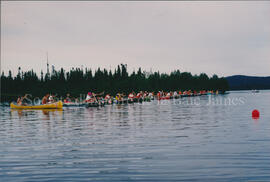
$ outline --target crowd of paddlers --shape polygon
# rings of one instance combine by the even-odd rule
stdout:
[[[57,103],[64,106],[69,107],[76,106],[97,107],[106,105],[119,104],[124,104],[133,103],[140,102],[138,103],[146,102],[150,102],[155,99],[158,100],[162,100],[177,99],[183,97],[189,97],[205,95],[219,94],[218,90],[216,91],[211,90],[211,91],[202,90],[198,92],[189,90],[187,91],[179,91],[167,92],[161,91],[154,93],[155,92],[141,91],[136,93],[132,92],[127,95],[122,93],[118,93],[114,96],[107,94],[103,92],[100,93],[88,92],[86,96],[83,100],[73,97],[69,94],[66,95],[65,99],[59,99],[53,94],[47,94],[44,96],[39,104],[33,104],[29,98],[27,93],[24,97],[18,97],[16,106],[13,104],[14,107],[39,105],[43,106],[51,104],[50,107],[54,107],[52,104]]]
[[[147,102],[152,102],[150,101],[155,99],[159,100],[162,100],[177,99],[181,97],[188,97],[214,94],[218,94],[220,92],[216,91],[212,91],[214,90],[209,91],[203,90],[198,92],[189,90],[190,91],[178,91],[168,92],[160,91],[156,93],[152,92],[144,91],[137,92],[139,93],[132,92],[127,95],[126,94],[118,93],[114,96],[112,96],[109,94],[104,94],[104,92],[100,93],[97,94],[92,92],[88,92],[86,97],[84,101],[82,102],[78,102],[78,99],[71,99],[70,94],[67,94],[67,97],[63,100],[64,104],[64,106],[68,106],[85,105],[89,107],[101,106],[115,104],[124,104],[133,103],[140,102],[138,103]]]

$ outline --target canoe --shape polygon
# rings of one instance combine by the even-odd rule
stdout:
[[[116,100],[116,102],[114,103],[119,104],[123,104],[124,103],[123,100]]]
[[[134,102],[134,98],[128,98],[128,103],[133,103]]]
[[[143,100],[147,102],[151,102],[151,98],[147,96],[147,98],[146,96]]]
[[[89,107],[103,107],[105,104],[106,103],[101,101],[99,102],[94,102],[86,103],[86,105],[84,105],[88,108]]]
[[[130,103],[128,98],[122,98],[121,100],[117,100],[117,98],[115,103],[118,104],[126,104]]]
[[[167,100],[171,99],[171,97],[165,96],[161,97],[160,96],[158,100]]]
[[[48,104],[40,105],[31,105],[23,106],[19,106],[13,103],[10,104],[10,108],[17,109],[62,109],[63,105],[62,101],[58,101],[58,102]]]
[[[114,101],[113,99],[105,99],[105,101],[104,101],[106,105],[111,105],[115,102]]]

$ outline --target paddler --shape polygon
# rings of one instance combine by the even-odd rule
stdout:
[[[110,95],[108,93],[105,97],[105,101],[109,104],[112,104],[112,100]]]
[[[133,99],[135,97],[132,91],[128,96],[129,99]]]
[[[148,96],[148,92],[146,91],[145,90],[143,97],[146,98]]]
[[[21,105],[25,105],[24,106],[31,104],[31,100],[28,98],[29,94],[25,94],[21,99]]]
[[[161,96],[161,92],[159,90],[157,94],[157,99],[160,100]]]
[[[105,100],[109,100],[111,98],[109,94],[108,93],[105,97]]]
[[[17,100],[17,105],[20,106],[22,105],[21,97],[22,98],[20,95]]]
[[[122,99],[122,97],[120,93],[119,92],[116,96],[116,100],[119,101],[123,100]]]
[[[48,100],[48,97],[51,95],[47,94],[42,98],[42,104],[47,104]]]
[[[49,94],[48,103],[54,103],[55,102],[54,97],[55,97],[52,93],[50,96]]]
[[[166,95],[166,99],[170,99],[171,95],[169,91]]]
[[[178,95],[176,91],[174,91],[174,95],[173,93],[174,98],[178,97]]]
[[[137,96],[136,96],[138,99],[142,97],[142,92],[141,90],[138,94],[137,92]]]
[[[93,96],[92,92],[88,92],[87,96],[86,97],[85,102],[89,102],[92,101],[94,96]]]
[[[67,103],[71,102],[70,95],[69,93],[68,93],[65,100],[63,101],[66,103]]]

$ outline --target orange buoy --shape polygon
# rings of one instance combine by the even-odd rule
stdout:
[[[260,116],[260,112],[259,111],[255,109],[255,110],[252,111],[252,118],[254,119],[258,119]]]

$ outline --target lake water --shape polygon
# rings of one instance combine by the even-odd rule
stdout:
[[[226,95],[193,97],[167,101],[152,101],[151,103],[107,106],[103,108],[65,108],[61,111],[31,110],[25,111],[12,110],[7,107],[1,107],[0,132],[0,181],[236,181],[270,181],[270,91],[262,91],[254,95],[250,92],[232,92]],[[252,109],[259,109],[261,116],[256,121],[251,116]]]

